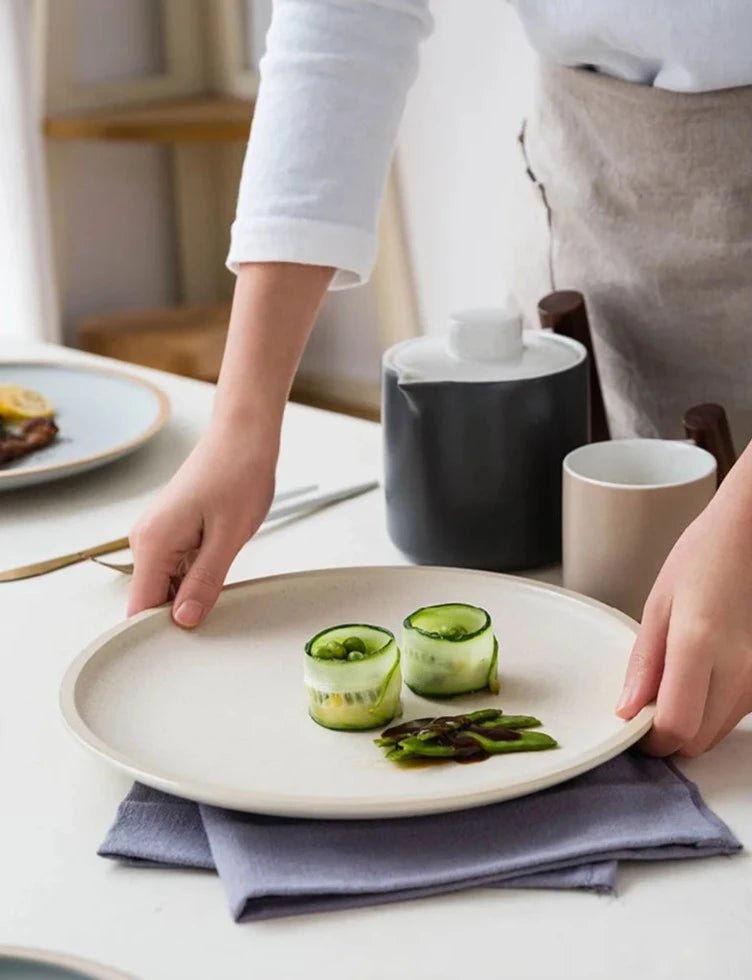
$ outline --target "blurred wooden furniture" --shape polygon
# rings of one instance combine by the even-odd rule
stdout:
[[[81,348],[85,351],[147,367],[210,382],[217,381],[225,344],[230,310],[229,302],[196,306],[182,306],[130,312],[118,312],[88,317],[80,322],[78,330]],[[302,371],[296,378],[291,396],[294,402],[374,421],[379,421],[379,385],[363,384],[344,377],[323,376]]]
[[[82,79],[76,67],[82,31],[80,18],[88,14],[77,0],[39,0],[38,32],[42,79],[44,130],[47,139],[58,287],[65,294],[66,268],[66,185],[69,141],[107,140],[123,143],[139,141],[165,145],[172,173],[172,204],[177,271],[177,297],[179,304],[208,304],[230,299],[234,279],[225,266],[229,226],[233,219],[238,183],[258,85],[256,66],[247,63],[244,38],[249,34],[247,5],[241,0],[153,0],[148,11],[153,45],[142,72],[121,74],[113,67],[110,78]]]
[[[380,421],[380,385],[373,383],[363,383],[346,377],[315,374],[304,370],[299,372],[293,385],[290,400],[297,403],[374,422]]]
[[[144,366],[215,383],[218,376],[225,344],[230,308],[228,302],[198,306],[187,306],[130,312],[119,312],[86,318],[79,324],[79,338],[82,349],[90,352]]]
[[[58,140],[94,140],[147,141],[161,143],[246,141],[249,135],[253,106],[253,100],[221,95],[212,95],[182,98],[145,105],[80,110],[46,116],[43,130],[48,138]]]

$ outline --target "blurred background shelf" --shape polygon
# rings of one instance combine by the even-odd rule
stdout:
[[[217,381],[226,338],[230,307],[229,302],[191,306],[179,306],[148,310],[124,311],[87,317],[80,322],[78,332],[81,348],[89,352],[160,370],[211,382]]]
[[[78,324],[78,337],[83,350],[135,364],[214,383],[218,378],[226,339],[230,308],[229,302],[191,306],[178,306],[147,310],[125,311],[87,317]],[[304,370],[298,373],[291,394],[291,400],[314,407],[375,421],[379,418],[380,393],[378,384],[354,380],[342,375],[323,374]]]
[[[148,141],[158,143],[247,141],[249,133],[254,104],[254,100],[218,95],[174,99],[153,104],[88,110],[50,115],[44,121],[44,132],[48,138],[58,140],[99,140]]]
[[[259,85],[259,67],[272,14],[272,0],[34,0],[38,54],[38,124],[44,136],[57,302],[62,315],[56,339],[94,353],[211,382],[216,380],[225,343],[234,278],[225,265],[239,182]],[[384,347],[419,331],[398,185],[393,171],[387,184],[381,220],[379,257],[371,282],[358,290],[330,294],[325,301],[293,388],[292,399],[366,418],[378,418],[380,361]]]
[[[344,414],[372,421],[380,421],[380,385],[376,382],[365,382],[357,381],[342,375],[330,376],[300,369],[291,390],[290,400],[304,405]]]

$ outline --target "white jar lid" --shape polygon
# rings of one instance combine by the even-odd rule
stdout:
[[[543,330],[524,330],[522,317],[512,308],[467,310],[451,315],[448,334],[444,336],[424,336],[407,340],[392,347],[384,355],[384,365],[396,371],[401,383],[436,382],[440,381],[477,382],[523,380],[546,376],[571,368],[586,358],[585,348],[577,342]]]
[[[460,312],[452,315],[449,322],[448,349],[451,355],[461,360],[487,362],[517,362],[523,355],[523,323],[521,315],[509,310],[498,310],[480,309]]]

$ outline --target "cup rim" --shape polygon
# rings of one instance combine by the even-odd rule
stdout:
[[[651,438],[626,438],[587,443],[569,452],[563,461],[563,471],[574,479],[593,486],[630,491],[655,490],[689,486],[703,481],[717,472],[717,461],[711,453],[695,444],[690,440]],[[598,452],[598,447],[618,445],[627,446],[643,445],[661,443],[674,447],[672,451],[683,452],[704,459],[705,467],[701,472],[690,477],[651,483],[631,483],[599,479],[581,472],[572,465],[579,458]]]

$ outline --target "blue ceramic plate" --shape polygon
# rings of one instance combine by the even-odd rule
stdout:
[[[60,431],[58,437],[50,446],[14,461],[0,464],[0,491],[20,488],[81,473],[109,463],[139,448],[164,426],[169,416],[169,403],[166,395],[153,385],[131,375],[105,369],[36,362],[0,362],[0,384],[14,384],[40,392],[51,402],[56,411],[55,419]]]
[[[113,969],[63,954],[18,947],[0,947],[0,980],[128,980],[127,976]]]

